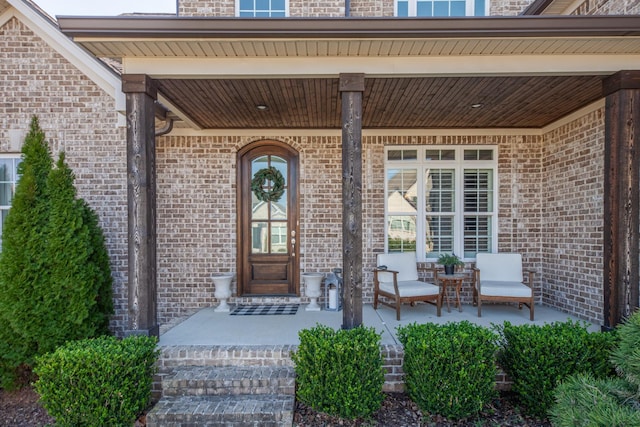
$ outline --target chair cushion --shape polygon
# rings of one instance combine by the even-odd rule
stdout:
[[[378,254],[378,266],[385,265],[390,270],[398,271],[398,281],[413,281],[418,280],[417,260],[415,252],[402,252],[404,253]],[[388,273],[379,272],[379,280],[387,282],[393,280],[392,274]]]
[[[424,296],[437,295],[440,291],[439,287],[431,283],[414,280],[409,281],[398,281],[398,288],[400,297],[407,297]],[[380,282],[379,285],[380,290],[387,293],[394,294],[395,292],[393,282]]]
[[[523,298],[527,298],[532,296],[532,289],[520,282],[490,281],[481,280],[480,294],[484,296],[520,297]]]
[[[476,266],[480,271],[480,276],[482,283],[486,280],[491,281],[496,281],[523,282],[522,258],[520,254],[514,253],[476,253]]]

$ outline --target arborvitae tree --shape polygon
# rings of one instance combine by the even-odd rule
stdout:
[[[12,206],[4,225],[2,252],[0,256],[0,322],[4,327],[0,328],[0,385],[7,387],[19,385],[16,380],[23,369],[29,372],[37,356],[51,351],[70,340],[92,337],[107,333],[109,316],[113,310],[111,294],[112,281],[104,239],[95,214],[83,200],[76,198],[73,173],[64,162],[64,153],[60,157],[56,169],[52,169],[52,159],[35,117],[23,148],[22,162],[18,171],[20,176]]]
[[[48,309],[42,313],[47,319],[46,325],[47,333],[43,334],[38,347],[45,352],[53,351],[57,346],[67,341],[95,336],[104,333],[108,330],[108,315],[113,307],[104,301],[111,301],[111,277],[104,242],[94,214],[83,200],[77,200],[74,184],[74,174],[64,161],[64,153],[61,153],[56,168],[50,172],[47,187],[50,202],[49,219],[46,232],[46,252],[50,279],[47,291],[43,295],[43,305]]]
[[[39,305],[42,301],[42,290],[48,284],[48,271],[46,267],[45,247],[46,239],[44,234],[48,216],[48,201],[46,195],[46,184],[52,163],[51,156],[45,141],[45,136],[35,116],[31,122],[22,150],[22,160],[18,168],[19,180],[12,203],[12,208],[7,216],[3,227],[2,248],[0,255],[0,326],[0,385],[5,387],[13,385],[23,365],[31,365],[38,351],[38,343],[32,337],[37,336],[44,320],[38,315]]]

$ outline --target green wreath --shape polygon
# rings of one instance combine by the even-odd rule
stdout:
[[[251,189],[255,195],[260,201],[269,202],[278,202],[284,193],[284,177],[275,167],[271,166],[257,171],[251,183]],[[265,181],[271,181],[271,188],[268,192],[264,188]]]

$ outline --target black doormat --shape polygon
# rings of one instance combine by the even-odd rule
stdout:
[[[299,305],[285,304],[283,305],[255,305],[239,306],[234,309],[229,315],[236,315],[240,316],[249,315],[292,315],[296,314]]]

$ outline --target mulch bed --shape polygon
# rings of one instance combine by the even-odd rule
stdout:
[[[388,426],[407,427],[411,426],[422,427],[493,427],[497,426],[506,427],[552,427],[551,423],[547,420],[538,420],[523,416],[513,403],[513,396],[508,393],[501,393],[481,415],[468,420],[452,421],[436,416],[425,416],[405,393],[386,393],[381,409],[368,419],[350,420],[344,420],[319,413],[300,402],[296,403],[294,418],[294,425],[302,427],[317,427],[336,426],[355,427]],[[20,390],[9,392],[0,389],[0,427],[38,427],[53,425],[54,420],[50,417],[38,401],[38,396],[32,388],[27,387]],[[135,425],[144,427],[144,416]]]

